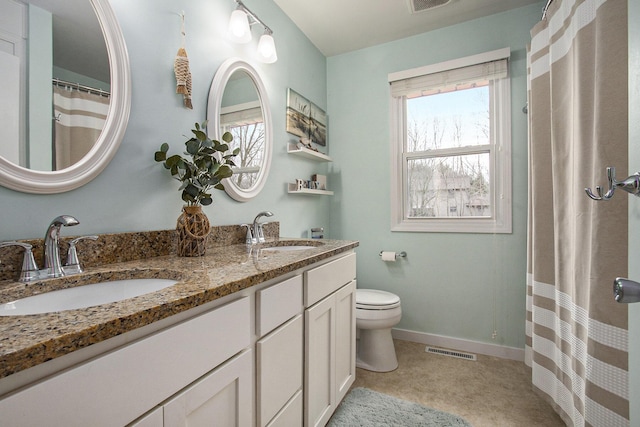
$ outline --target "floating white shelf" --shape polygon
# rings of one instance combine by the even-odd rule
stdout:
[[[304,147],[298,147],[296,144],[288,143],[287,153],[297,155],[309,159],[322,162],[332,162],[332,158],[327,155]]]
[[[297,189],[297,184],[293,183],[288,183],[288,193],[292,194],[296,194],[319,195],[332,195],[335,193],[332,191],[324,190],[308,189],[304,188],[300,190]]]

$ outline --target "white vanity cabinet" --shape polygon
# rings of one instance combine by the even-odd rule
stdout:
[[[0,425],[20,426],[106,426],[165,427],[191,426],[282,427],[325,424],[355,379],[355,252],[349,252],[298,270],[287,275],[246,289],[70,354],[21,374],[28,375],[27,380],[14,388],[5,387],[0,398]]]
[[[344,397],[355,379],[355,294],[356,286],[355,275],[356,271],[355,254],[351,254],[305,272],[305,349],[304,426],[325,426],[339,403]]]

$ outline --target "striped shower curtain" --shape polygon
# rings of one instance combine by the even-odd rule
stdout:
[[[84,157],[94,145],[101,133],[106,119],[109,107],[109,97],[65,87],[53,86],[54,119],[54,132],[53,143],[54,161],[53,170],[60,170],[68,167],[76,163]]]
[[[615,166],[618,180],[627,178],[627,0],[554,0],[543,20],[532,29],[532,39],[529,51],[529,200],[526,345],[526,362],[531,368],[533,388],[545,397],[569,426],[629,426],[627,330],[627,307],[613,300],[612,281],[617,276],[624,276],[627,271],[627,193],[620,191],[609,201],[592,202],[585,194],[584,187],[607,186],[605,167]]]

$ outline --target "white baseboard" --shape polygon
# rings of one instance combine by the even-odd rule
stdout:
[[[419,343],[427,345],[461,351],[493,356],[505,359],[520,361],[524,361],[525,353],[524,349],[497,345],[450,337],[439,335],[400,329],[392,329],[392,336],[396,339]]]

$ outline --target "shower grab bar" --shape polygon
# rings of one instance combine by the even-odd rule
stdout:
[[[640,172],[636,172],[635,174],[628,177],[622,181],[617,181],[615,178],[615,167],[608,167],[606,168],[609,187],[608,191],[603,195],[603,188],[600,186],[595,186],[596,194],[594,194],[591,188],[585,188],[586,195],[593,200],[600,201],[608,201],[613,197],[615,189],[619,188],[633,195],[640,197]]]

